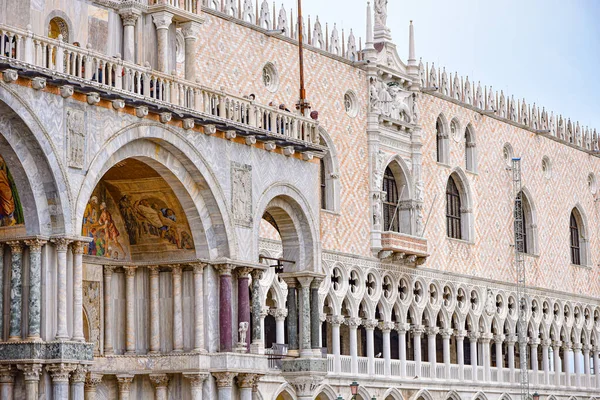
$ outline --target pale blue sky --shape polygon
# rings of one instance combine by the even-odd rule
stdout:
[[[408,50],[408,23],[412,19],[415,25],[417,58],[422,57],[424,61],[435,62],[436,66],[445,66],[448,72],[458,71],[459,75],[469,75],[470,81],[477,81],[522,99],[563,115],[600,131],[600,80],[596,73],[600,60],[600,0],[501,0],[389,0],[388,23],[401,58],[406,61]],[[331,28],[334,23],[348,31],[352,27],[357,35],[365,38],[366,0],[303,0],[303,11],[314,21],[317,14],[322,23],[328,22]],[[278,8],[283,2],[289,14],[290,7],[296,8],[297,0],[278,0]]]

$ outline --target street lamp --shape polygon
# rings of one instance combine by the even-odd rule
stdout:
[[[355,400],[358,393],[359,384],[355,381],[353,381],[350,385],[351,392],[352,396],[352,399]]]
[[[540,395],[536,392],[535,392],[532,397],[533,399],[534,400],[538,400],[540,399]]]

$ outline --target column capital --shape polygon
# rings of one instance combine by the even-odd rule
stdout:
[[[481,336],[479,332],[473,331],[472,331],[468,333],[467,337],[472,341],[477,341],[480,337]]]
[[[482,333],[480,336],[480,341],[485,344],[489,344],[493,338],[493,334],[491,333],[485,332],[487,333]]]
[[[435,336],[439,333],[440,329],[437,327],[427,327],[425,330],[426,334],[429,336]]]
[[[117,267],[115,266],[105,265],[103,266],[104,274],[109,276],[113,274]]]
[[[15,374],[16,372],[11,365],[4,365],[0,367],[0,384],[5,383],[14,383]]]
[[[493,339],[496,344],[502,344],[506,337],[504,334],[496,334],[498,335],[494,335]]]
[[[36,239],[31,239],[25,240],[25,244],[29,247],[30,252],[39,253],[41,252],[41,248],[47,243],[47,240],[46,240],[35,238]]]
[[[129,391],[130,389],[130,385],[134,379],[134,375],[122,374],[118,375],[116,375],[117,381],[118,381],[119,391]]]
[[[311,375],[302,375],[304,376],[299,376],[288,382],[294,387],[298,396],[305,397],[310,397],[314,396],[314,392],[320,385],[324,377],[317,375],[309,376]]]
[[[19,241],[9,241],[5,243],[10,246],[12,253],[22,253],[23,251],[23,242]]]
[[[313,276],[299,276],[295,278],[298,280],[298,281],[302,289],[303,288],[310,288],[310,286],[314,278]]]
[[[589,344],[584,344],[582,348],[584,353],[588,353],[594,348]]]
[[[416,325],[412,327],[412,333],[414,337],[421,337],[425,332],[425,327],[421,325]]]
[[[215,378],[216,379],[217,387],[220,388],[232,387],[233,385],[233,381],[237,373],[233,372],[213,372],[212,374]]]
[[[251,276],[253,280],[254,281],[258,281],[261,279],[262,279],[264,271],[260,269],[253,269],[251,272]]]
[[[366,319],[362,321],[362,325],[364,326],[366,330],[374,330],[378,325],[379,321],[375,319]]]
[[[336,315],[332,316],[328,316],[327,318],[327,321],[333,325],[340,325],[345,321],[345,317],[344,317],[340,315]]]
[[[274,317],[276,321],[284,321],[288,314],[288,310],[286,309],[271,309],[268,313]]]
[[[75,369],[71,375],[71,381],[74,383],[84,383],[86,380],[87,372],[88,368],[80,364]]]
[[[162,11],[163,12],[159,12],[152,14],[152,18],[154,23],[155,24],[157,29],[168,29],[170,26],[172,22],[173,16],[174,15],[168,12]]]
[[[552,347],[556,349],[560,349],[562,346],[562,342],[559,340],[556,340],[552,341]]]
[[[319,276],[315,276],[312,281],[311,284],[311,289],[319,289],[321,285],[324,280],[324,277]]]
[[[88,373],[86,377],[85,384],[85,388],[89,390],[91,389],[95,390],[96,387],[101,383],[103,376],[103,375],[95,373]]]
[[[238,384],[240,388],[253,388],[256,383],[260,380],[261,376],[262,375],[256,374],[242,373],[237,376]]]
[[[57,364],[50,364],[45,366],[46,370],[51,376],[53,382],[69,382],[69,377],[70,373],[76,369],[76,365],[70,364],[59,363]]]
[[[160,271],[160,267],[156,265],[149,265],[147,267],[149,271],[149,275],[152,276],[158,276]]]
[[[360,318],[354,317],[350,317],[345,320],[345,324],[352,328],[356,329],[357,327],[361,325],[362,320]]]
[[[407,333],[409,330],[410,332],[410,324],[404,323],[396,323],[395,329],[399,332],[397,333]]]
[[[129,7],[124,9],[119,10],[119,16],[120,14],[122,20],[123,26],[135,26],[138,19],[141,14],[141,11],[136,8],[131,7],[130,9]]]
[[[56,247],[58,252],[66,252],[70,243],[72,242],[72,240],[68,238],[63,237],[59,237],[57,238],[53,238],[52,237],[51,242],[55,244]]]
[[[383,321],[379,323],[379,327],[385,334],[386,332],[388,333],[393,329],[395,325],[393,322],[389,321]]]
[[[84,245],[85,247],[86,243],[81,241],[73,241],[71,245],[71,249],[73,253],[79,255],[79,254],[83,254],[84,250]]]
[[[194,21],[190,21],[180,24],[180,25],[184,39],[197,39],[200,35],[201,23]]]
[[[517,336],[515,335],[510,334],[506,337],[506,341],[508,345],[514,345],[518,340]]]
[[[246,267],[237,267],[235,270],[239,278],[248,278],[250,273],[252,272],[252,268]]]
[[[453,334],[453,330],[451,329],[442,329],[440,332],[440,334],[444,340],[449,340]]]
[[[190,265],[193,269],[194,274],[202,274],[207,264],[202,262],[198,262],[194,263],[191,263]]]
[[[456,330],[454,333],[455,337],[458,339],[465,339],[463,338],[467,336],[467,331],[465,330]]]
[[[536,347],[541,343],[540,339],[536,338],[532,339],[530,339],[529,343],[531,347]]]
[[[563,342],[562,347],[563,350],[565,351],[569,351],[572,347],[572,343],[570,342]]]
[[[580,343],[573,343],[573,347],[572,345],[574,351],[576,351],[580,352],[582,349],[583,345]]]
[[[133,265],[129,265],[127,266],[123,266],[126,276],[131,277],[135,276],[135,271],[136,273],[137,266]]]
[[[169,379],[167,374],[149,374],[149,379],[155,388],[166,387],[168,386]]]
[[[16,368],[23,372],[24,380],[27,381],[39,381],[40,375],[42,368],[42,364],[37,364],[18,364]]]
[[[541,343],[542,347],[550,347],[552,345],[552,341],[549,339],[545,339],[541,340]]]
[[[184,372],[183,377],[189,380],[192,387],[202,387],[202,386],[205,380],[206,381],[210,374],[206,373],[185,373]]]
[[[231,276],[232,272],[232,268],[233,269],[231,264],[218,264],[220,265],[215,265],[215,267],[220,275],[223,276]]]

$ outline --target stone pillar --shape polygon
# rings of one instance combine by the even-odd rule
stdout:
[[[52,241],[55,243],[57,252],[57,327],[56,340],[67,340],[69,337],[67,329],[67,268],[66,253],[71,240],[64,238],[57,238]]]
[[[22,320],[22,260],[23,244],[18,241],[6,242],[11,248],[11,270],[10,293],[10,312],[9,335],[9,341],[18,341],[22,340],[21,322]]]
[[[331,325],[332,335],[332,349],[334,357],[334,373],[341,373],[341,362],[340,353],[341,355],[340,346],[340,326],[345,320],[343,316],[336,315],[328,318]],[[289,325],[288,330],[289,332]]]
[[[85,340],[83,329],[83,262],[82,257],[85,243],[84,242],[76,241],[71,246],[73,254],[73,333],[72,340],[75,341],[84,342]],[[82,393],[82,399],[83,397],[83,391]]]
[[[541,341],[542,349],[542,367],[544,374],[544,379],[543,383],[544,385],[548,385],[550,384],[549,373],[549,351],[548,351],[550,344],[551,346],[551,342],[549,339],[545,339]]]
[[[375,373],[374,342],[374,330],[378,323],[378,320],[365,320],[363,323],[366,333],[367,354],[368,360],[368,375],[372,377]]]
[[[276,344],[285,344],[285,320],[288,314],[286,309],[281,308],[279,309],[272,310],[272,314],[275,319],[276,323]]]
[[[196,44],[198,38],[200,34],[200,24],[196,22],[188,22],[181,24],[182,31],[185,41],[185,79],[194,82],[196,81],[196,55],[197,51]]]
[[[456,335],[457,356],[458,368],[458,377],[459,381],[464,381],[464,337],[466,336],[467,332],[463,330],[457,330]]]
[[[205,264],[201,263],[196,263],[193,265],[194,283],[194,351],[203,353],[206,352],[204,341],[204,317],[203,312],[204,308],[203,281],[203,276]]]
[[[490,344],[492,337],[492,333],[483,333],[480,340],[482,344],[482,348],[483,354],[482,354],[484,370],[484,381],[489,382],[491,379],[491,363],[490,348]]]
[[[232,311],[231,307],[232,295],[232,286],[231,265],[227,264],[223,264],[218,267],[220,276],[219,301],[220,351],[223,352],[231,352],[233,348],[232,343]]]
[[[249,278],[250,268],[235,268],[238,276],[238,302],[237,300],[238,308],[238,325],[245,321],[250,329],[250,301]],[[251,340],[251,334],[247,334],[243,345],[248,352]],[[260,332],[260,318],[257,325],[256,323],[252,328],[257,328]],[[242,346],[242,343],[238,344]]]
[[[532,339],[530,342],[530,355],[531,369],[533,372],[533,376],[532,383],[534,384],[538,384],[538,375],[537,373],[539,369],[538,366],[538,357],[537,350],[540,340],[538,339]]]
[[[384,376],[391,376],[391,350],[390,333],[394,326],[392,322],[388,321],[380,324],[380,329],[382,330],[382,334],[384,366]]]
[[[135,63],[135,55],[136,51],[135,46],[135,27],[140,14],[138,10],[133,9],[129,8],[120,12],[121,17],[123,26],[123,60],[130,62]]]
[[[71,375],[71,400],[84,400],[84,387],[86,379],[87,369],[82,365],[78,365]]]
[[[217,372],[212,374],[216,380],[218,392],[218,400],[232,400],[232,391],[233,381],[237,373],[231,372]]]
[[[113,340],[113,329],[112,284],[112,277],[115,267],[111,266],[104,266],[104,355],[110,355],[114,353]]]
[[[585,387],[590,387],[591,385],[591,380],[590,382],[591,377],[590,364],[590,354],[591,346],[586,344],[587,345],[583,345],[584,370],[583,373],[586,378],[585,379]]]
[[[244,373],[238,375],[237,380],[238,378],[239,394],[239,400],[252,400],[253,395],[252,394],[253,388],[256,384],[260,377],[258,374],[252,374]]]
[[[430,364],[431,372],[431,378],[437,378],[437,354],[436,343],[437,333],[439,332],[439,328],[435,327],[429,327],[426,331],[428,338],[428,361]]]
[[[314,356],[321,357],[321,344],[319,339],[321,330],[320,325],[319,293],[319,288],[323,279],[320,277],[315,277],[312,281],[310,287],[310,328],[311,348],[312,346]]]
[[[351,317],[345,321],[349,328],[349,344],[351,360],[351,373],[355,376],[358,372],[358,354],[357,333],[357,329],[361,322],[361,318]]]
[[[410,328],[410,324],[397,324],[398,337],[399,343],[399,348],[400,370],[400,377],[406,377],[406,333]]]
[[[75,368],[75,366],[61,363],[62,364],[50,364],[46,366],[46,370],[50,375],[52,379],[52,394],[53,392],[52,400],[69,400],[69,375]]]
[[[117,375],[118,387],[118,400],[129,400],[130,392],[130,386],[135,376],[131,375],[122,374],[124,375]]]
[[[421,337],[426,330],[421,326],[415,326],[413,329],[413,344],[414,352],[415,370],[415,374],[418,378],[422,376],[421,363],[422,362],[421,357]]]
[[[41,340],[40,336],[41,330],[41,248],[47,241],[36,239],[24,241],[29,248],[30,265],[29,268],[29,280],[30,284],[29,289],[28,312],[28,340]],[[0,333],[3,325],[0,322]],[[2,312],[0,305],[0,313]],[[38,380],[39,378],[39,370],[38,372]],[[36,391],[37,394],[37,386]]]
[[[505,336],[506,335],[500,334],[494,336],[495,351],[496,357],[496,363],[498,374],[498,382],[503,382],[503,354],[502,347]]]
[[[22,370],[25,384],[25,400],[38,400],[38,388],[42,364],[24,364],[22,365],[17,365],[18,369]]]
[[[569,359],[568,354],[572,346],[570,342],[564,342],[562,348],[564,353],[563,362],[563,367],[565,374],[565,386],[569,387],[570,385],[571,387],[571,372],[569,366]]]
[[[165,73],[169,73],[169,53],[170,55],[169,46],[169,28],[172,22],[173,14],[166,12],[159,12],[152,15],[154,24],[156,25],[157,35],[157,45],[158,71]]]
[[[507,339],[507,350],[509,374],[509,382],[514,383],[515,360],[515,354],[514,350],[515,350],[514,346],[517,340],[516,335],[509,335]]]
[[[180,265],[174,265],[172,268],[173,300],[173,352],[183,352],[183,308],[182,285],[182,269]]]
[[[149,295],[150,307],[149,313],[150,325],[150,338],[149,351],[152,355],[160,352],[160,325],[159,321],[160,317],[159,304],[159,266],[148,266],[149,274],[149,283],[150,291]]]
[[[478,381],[477,360],[477,341],[480,336],[478,332],[469,332],[468,337],[469,337],[470,345],[471,364],[472,368],[472,381]]]
[[[301,308],[300,314],[301,334],[300,357],[309,357],[313,356],[311,342],[311,318],[310,295],[310,289],[313,278],[312,276],[303,276],[297,278],[301,287],[299,303]]]
[[[285,281],[288,287],[287,300],[288,320],[287,318],[288,326],[287,324],[288,338],[288,347],[292,354],[298,350],[298,312],[297,297],[296,278],[286,278]],[[339,324],[338,326],[338,336],[339,334]]]
[[[14,400],[14,388],[15,372],[10,365],[4,365],[0,367],[0,399],[5,400]]]
[[[600,347],[597,343],[596,346],[591,350],[593,351],[594,369],[596,376],[596,388],[600,389]]]
[[[165,374],[149,374],[149,378],[155,390],[155,395],[154,400],[168,400],[167,393],[168,384],[169,380],[168,376]]]
[[[202,400],[203,393],[203,389],[204,381],[208,378],[208,374],[196,373],[184,373],[182,376],[190,381],[191,391],[191,400]]]
[[[0,342],[4,340],[4,300],[4,247],[4,243],[0,243]]]
[[[450,354],[450,340],[453,331],[450,329],[446,329],[441,332],[443,343],[443,359],[445,374],[444,376],[439,378],[444,378],[447,380],[451,379],[450,374],[451,365]]]
[[[575,386],[579,388],[580,386],[581,388],[581,367],[579,362],[581,357],[581,353],[582,347],[581,343],[574,343],[573,345],[574,357],[574,362],[575,382]]]
[[[88,373],[84,386],[85,400],[97,400],[97,387],[101,382],[103,376],[99,374]]]
[[[561,365],[560,360],[560,350],[562,343],[561,341],[553,341],[552,345],[553,349],[554,363],[554,369],[555,373],[554,378],[554,385],[558,387],[560,386]]]
[[[126,354],[131,355],[136,354],[136,342],[135,319],[135,278],[136,266],[124,266],[125,274],[126,305]]]

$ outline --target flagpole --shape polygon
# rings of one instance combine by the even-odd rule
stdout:
[[[302,0],[298,0],[298,23],[299,59],[300,81],[300,96],[297,108],[304,117],[306,110],[310,109],[310,105],[306,100],[306,93],[304,79],[304,69],[303,46],[303,27],[302,4]]]

